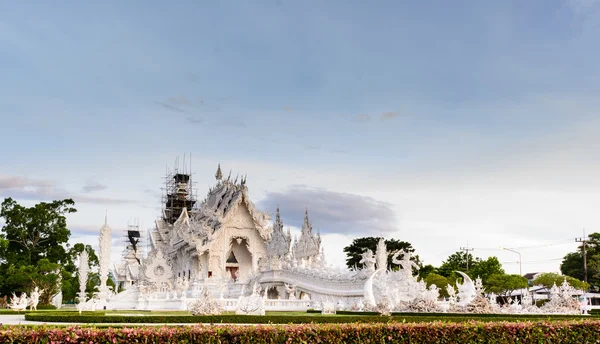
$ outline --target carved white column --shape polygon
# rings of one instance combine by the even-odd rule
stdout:
[[[112,230],[108,225],[106,215],[105,218],[105,222],[100,230],[99,243],[99,265],[100,285],[99,289],[100,293],[101,301],[106,301],[108,294],[108,289],[106,284],[108,276],[111,257],[111,251],[112,241],[111,234]]]
[[[88,252],[84,249],[79,257],[79,271],[78,269],[80,289],[79,294],[79,301],[78,306],[80,314],[83,309],[83,305],[87,299],[85,290],[86,288],[89,270],[88,260],[89,260]]]

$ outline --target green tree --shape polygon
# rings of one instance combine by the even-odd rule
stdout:
[[[69,199],[49,202],[42,202],[31,207],[24,207],[11,198],[7,198],[1,203],[0,216],[5,222],[0,234],[0,276],[5,277],[0,279],[0,294],[9,295],[13,292],[30,292],[36,286],[44,290],[40,297],[40,303],[44,304],[49,302],[52,296],[56,294],[57,281],[60,277],[62,282],[63,300],[67,301],[72,300],[79,287],[75,273],[77,269],[75,263],[80,252],[87,250],[90,257],[90,268],[98,267],[98,258],[90,245],[76,244],[70,249],[68,242],[71,233],[67,226],[65,215],[76,212],[73,200]]]
[[[30,293],[37,286],[41,292],[40,297],[40,304],[49,304],[52,296],[59,292],[57,282],[61,271],[61,267],[59,264],[50,262],[48,259],[41,259],[37,265],[23,265],[19,266],[11,265],[9,266],[5,277],[10,284],[19,286],[16,291]]]
[[[473,268],[469,270],[469,276],[473,278],[480,277],[485,287],[489,278],[493,275],[500,275],[505,273],[500,262],[497,257],[493,256],[488,258],[485,260],[481,260],[476,263]]]
[[[436,270],[436,268],[432,265],[430,264],[422,266],[419,270],[419,276],[421,279],[425,279],[428,275],[435,272]]]
[[[502,297],[504,300],[506,302],[511,293],[516,290],[526,288],[528,287],[528,280],[524,277],[519,275],[511,274],[496,274],[489,276],[488,281],[486,288],[486,292],[494,293]]]
[[[588,235],[586,246],[586,256],[588,267],[588,283],[597,290],[600,289],[600,233],[593,233]],[[583,245],[580,245],[576,252],[572,252],[565,255],[561,264],[560,269],[561,273],[579,280],[585,280],[583,265],[584,265],[583,254]]]
[[[500,263],[496,256],[488,257],[485,261],[478,257],[474,257],[470,254],[468,255],[469,265],[469,271],[466,270],[467,262],[467,253],[459,251],[448,257],[436,271],[439,274],[445,277],[450,281],[456,281],[458,277],[455,271],[460,271],[465,273],[473,279],[480,277],[485,287],[485,285],[490,276],[505,273]]]
[[[4,261],[12,263],[18,263],[26,265],[37,264],[40,259],[47,259],[51,262],[56,263],[65,258],[66,252],[64,245],[68,242],[70,232],[67,227],[65,214],[77,212],[72,199],[66,199],[61,201],[43,202],[29,208],[20,205],[11,198],[7,198],[1,203],[0,217],[4,218],[5,224],[2,229],[1,238],[7,240],[7,247],[0,252]]]
[[[346,263],[347,267],[351,269],[358,268],[363,268],[363,264],[360,263],[363,254],[368,248],[374,253],[376,252],[376,248],[380,238],[374,237],[363,237],[354,239],[351,245],[345,247],[344,250],[347,256]],[[400,250],[412,253],[415,251],[410,243],[393,239],[385,240],[386,247],[388,254],[388,268],[393,269],[398,269],[398,265],[392,263],[392,257],[394,252]],[[413,256],[412,258],[420,267],[421,265],[418,256]]]
[[[536,279],[532,281],[532,285],[540,285],[546,288],[550,289],[555,283],[558,287],[563,283],[565,279],[571,286],[577,289],[582,290],[588,290],[590,286],[589,284],[577,279],[570,276],[562,276],[555,273],[546,273],[539,275]]]
[[[470,254],[468,255],[469,267],[469,273],[466,269],[467,265],[467,253],[460,251],[454,253],[447,258],[437,270],[437,273],[447,278],[451,277],[455,279],[455,271],[459,271],[467,273],[471,278],[471,270],[482,260],[479,258],[475,258]]]
[[[447,278],[438,274],[434,273],[431,273],[427,275],[427,276],[424,280],[428,288],[432,284],[436,285],[439,290],[439,295],[442,297],[447,297],[449,296],[447,292],[446,287],[450,283]]]

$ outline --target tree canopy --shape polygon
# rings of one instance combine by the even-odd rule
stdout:
[[[588,235],[586,246],[586,253],[588,272],[588,281],[591,287],[597,290],[600,289],[600,233],[593,233]],[[583,245],[580,245],[576,252],[572,252],[565,255],[561,264],[560,269],[561,273],[581,281],[585,280],[584,272],[583,251]]]
[[[501,264],[496,257],[492,256],[484,260],[478,257],[474,257],[470,254],[468,255],[469,263],[469,271],[466,270],[467,262],[467,253],[459,251],[454,253],[447,258],[437,270],[437,273],[451,280],[456,280],[457,277],[455,271],[460,271],[465,273],[473,279],[480,277],[484,285],[485,285],[488,278],[493,275],[500,274],[505,274]]]
[[[440,275],[435,273],[430,273],[424,278],[424,282],[425,282],[427,287],[429,288],[429,286],[433,284],[436,285],[439,290],[439,295],[442,297],[449,297],[446,287],[449,284],[451,284],[446,277]]]
[[[347,267],[351,269],[358,268],[363,268],[363,264],[360,263],[363,253],[368,249],[375,253],[380,238],[376,237],[363,237],[354,239],[351,245],[345,247],[344,250],[347,256],[346,263]],[[386,247],[388,254],[388,268],[393,269],[398,269],[398,265],[392,263],[392,257],[394,252],[400,250],[412,253],[415,251],[411,244],[407,242],[394,239],[385,240]],[[420,262],[418,256],[413,256],[412,259],[420,266]]]
[[[577,289],[581,290],[585,290],[589,289],[590,285],[589,284],[577,279],[570,276],[562,276],[555,273],[545,273],[540,275],[532,281],[532,285],[540,285],[545,287],[549,289],[555,284],[559,286],[563,283],[565,279],[571,286]]]
[[[519,275],[511,274],[506,274],[502,273],[500,274],[494,274],[488,277],[487,282],[485,288],[487,292],[494,293],[506,299],[514,291],[519,289],[528,288],[528,280],[524,277]]]
[[[53,263],[57,263],[64,258],[66,253],[64,245],[68,242],[70,231],[67,227],[65,214],[76,212],[73,199],[67,199],[48,203],[42,202],[29,208],[20,205],[11,198],[7,198],[1,203],[0,215],[5,221],[0,237],[6,240],[4,249],[0,253],[3,260],[23,264],[37,264],[40,259],[47,259]]]
[[[75,263],[79,254],[84,250],[88,251],[90,258],[90,267],[98,267],[98,258],[91,246],[79,243],[70,248],[68,241],[71,233],[67,226],[66,215],[76,212],[73,199],[56,200],[48,203],[42,202],[30,207],[24,207],[11,198],[7,198],[1,203],[0,216],[5,223],[0,232],[0,275],[4,277],[0,281],[0,295],[10,295],[14,293],[25,292],[30,293],[35,286],[45,291],[40,296],[40,304],[47,304],[57,292],[57,283],[60,278],[62,283],[63,301],[68,302],[74,300],[79,283],[75,274],[77,267]],[[87,287],[92,291],[94,285]]]

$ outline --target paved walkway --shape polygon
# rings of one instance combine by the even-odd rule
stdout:
[[[12,315],[0,315],[0,324],[5,325],[47,325],[68,326],[87,325],[118,326],[122,327],[125,326],[129,327],[140,326],[190,326],[199,325],[196,323],[78,323],[56,322],[42,322],[25,320],[24,315]],[[235,325],[244,326],[258,325],[256,324],[233,324],[215,323],[213,324],[202,324],[205,325],[216,325],[237,326]]]

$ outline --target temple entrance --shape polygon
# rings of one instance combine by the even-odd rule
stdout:
[[[228,253],[227,251],[225,264],[226,278],[231,277],[234,281],[245,280],[252,269],[252,257],[248,249],[247,239],[237,237],[239,238],[231,238],[231,248]]]
[[[229,255],[226,261],[226,270],[230,275],[234,282],[239,278],[239,263],[233,251],[230,251]]]
[[[229,266],[225,268],[227,269],[226,270],[231,276],[235,283],[239,277],[239,267]]]

